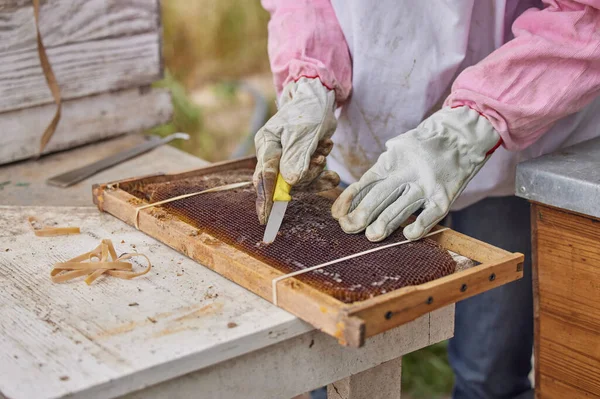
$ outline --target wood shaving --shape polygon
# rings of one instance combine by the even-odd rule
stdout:
[[[55,227],[41,226],[35,217],[32,216],[28,218],[28,221],[31,226],[33,230],[35,235],[39,237],[50,237],[54,236],[67,235],[80,234],[80,227]]]
[[[65,262],[56,263],[50,273],[51,279],[54,283],[60,283],[87,275],[84,281],[89,285],[99,277],[104,274],[127,280],[144,275],[150,271],[152,267],[150,260],[146,255],[138,253],[131,253],[118,256],[110,239],[103,239],[101,243],[93,250],[80,255]],[[132,263],[124,261],[137,256],[145,258],[147,262],[147,268],[140,272],[134,272],[132,269]]]

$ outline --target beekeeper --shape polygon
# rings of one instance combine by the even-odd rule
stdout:
[[[255,136],[258,165],[253,179],[257,192],[257,213],[262,224],[268,219],[277,171],[297,190],[324,190],[341,183],[350,184],[334,204],[331,213],[346,233],[364,233],[370,241],[382,241],[418,210],[418,218],[402,230],[407,239],[419,239],[448,216],[454,229],[502,248],[526,254],[525,278],[461,302],[456,307],[455,335],[449,346],[450,361],[456,376],[454,398],[506,398],[530,395],[529,370],[533,342],[529,210],[527,203],[513,195],[516,163],[600,135],[600,101],[595,100],[600,89],[600,0],[457,0],[447,1],[421,0],[262,0],[269,13],[269,58],[279,96],[278,111]]]

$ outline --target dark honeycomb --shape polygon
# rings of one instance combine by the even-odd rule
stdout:
[[[285,273],[292,272],[393,242],[406,240],[399,230],[382,243],[375,244],[368,241],[363,234],[351,235],[345,234],[330,214],[331,200],[315,194],[293,193],[293,200],[289,205],[279,233],[274,243],[267,245],[261,243],[265,227],[258,224],[255,208],[255,193],[252,186],[234,190],[200,195],[162,205],[162,209],[171,214]],[[434,241],[427,239],[398,246],[339,263],[301,275],[296,278],[346,303],[364,300],[405,286],[421,284],[454,272],[456,263],[448,253]],[[250,168],[211,174],[171,182],[123,187],[130,193],[143,200],[153,202],[225,184],[251,180],[253,172]]]

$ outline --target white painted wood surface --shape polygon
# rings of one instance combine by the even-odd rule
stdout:
[[[80,147],[69,151],[52,154],[40,159],[0,166],[0,205],[55,206],[94,206],[91,193],[92,184],[113,181],[135,176],[141,176],[159,173],[175,173],[206,166],[207,162],[168,145],[161,146],[149,152],[115,166],[74,185],[67,188],[62,188],[46,185],[46,179],[107,157],[119,151],[142,144],[145,140],[142,134],[130,134]]]
[[[24,208],[0,207],[0,392],[10,398],[56,398],[71,394],[70,398],[107,398],[134,391],[288,339],[311,330],[311,326],[119,221],[92,208]],[[151,274],[131,281],[106,278],[90,286],[79,280],[59,285],[51,283],[48,274],[52,263],[65,260],[95,247],[103,237],[113,239],[118,253],[135,251],[147,254],[154,264]],[[49,224],[80,226],[83,234],[77,236],[46,238],[35,238],[26,220],[30,214]]]
[[[327,386],[328,399],[401,399],[401,382],[402,358],[399,357],[357,374],[352,375]]]
[[[0,11],[8,11],[13,10],[20,7],[25,7],[31,5],[31,1],[29,0],[0,0]],[[41,0],[40,2],[41,4],[46,3],[44,2],[48,0]]]
[[[364,347],[360,349],[341,347],[335,339],[318,331],[313,331],[247,354],[242,356],[123,397],[122,399],[190,399],[286,399],[373,368],[436,342],[430,340],[429,332],[441,328],[427,314],[417,320],[369,339]],[[446,322],[454,319],[454,305],[440,309]],[[401,372],[390,365],[388,372]]]
[[[71,99],[116,90],[140,86],[152,83],[161,77],[160,45],[158,31],[136,35],[102,39],[47,48],[48,56],[59,85],[63,99]],[[39,56],[36,49],[0,53],[0,112],[30,107],[54,102],[40,65]]]
[[[40,28],[44,44],[48,47],[54,47],[113,37],[127,36],[158,31],[159,2],[154,0],[41,0],[40,15]],[[32,0],[0,0],[0,53],[14,51],[35,50],[37,46]]]
[[[273,398],[290,397],[367,369],[433,343],[431,339],[453,316],[453,307],[444,308],[444,317],[432,318],[428,315],[401,327],[373,338],[363,349],[342,348],[333,338],[319,332],[308,333],[313,327],[108,215],[91,208],[47,207],[0,207],[0,392],[10,398],[105,398],[123,395],[157,384],[154,388],[138,393],[136,397],[188,397],[186,393],[196,392],[195,398]],[[65,260],[95,247],[102,238],[112,238],[118,253],[135,251],[147,254],[155,265],[149,275],[131,281],[105,278],[90,286],[80,281],[58,284],[51,284],[48,274],[52,263]],[[77,236],[40,238],[34,236],[26,220],[32,214],[46,224],[80,226],[83,234]],[[237,385],[243,381],[255,381],[250,386]]]
[[[108,215],[99,213],[95,208],[46,207],[0,207],[0,398],[111,398],[123,395],[129,399],[177,398],[244,399],[273,399],[288,398],[378,366],[413,351],[451,337],[453,331],[454,305],[439,309],[412,322],[371,339],[363,349],[341,348],[336,340],[315,330],[307,324]],[[131,135],[46,157],[38,162],[31,161],[0,167],[0,183],[12,176],[31,185],[13,187],[16,181],[0,190],[0,203],[67,204],[88,204],[91,181],[87,181],[65,190],[43,187],[44,178],[70,168],[88,157],[102,157],[121,147],[139,142],[141,136]],[[148,253],[155,265],[152,274],[130,281],[104,279],[89,287],[80,281],[59,285],[50,284],[48,274],[51,264],[95,247],[101,238],[112,238],[119,252],[135,251]],[[168,172],[199,167],[205,162],[166,146],[97,175],[97,182],[161,171]],[[25,217],[33,214],[49,223],[82,226],[82,236],[38,238],[31,233]]]
[[[62,117],[54,134],[44,153],[50,153],[121,134],[138,131],[152,127],[170,120],[172,113],[170,94],[164,89],[139,89],[135,88],[113,93],[106,93],[65,102],[63,106]],[[51,104],[30,108],[0,113],[0,164],[28,158],[38,154],[40,137],[55,113],[55,104]]]

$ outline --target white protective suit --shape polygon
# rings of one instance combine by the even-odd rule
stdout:
[[[344,182],[351,183],[357,180],[370,168],[385,149],[385,142],[401,133],[413,129],[425,118],[440,108],[449,93],[455,77],[465,68],[481,60],[512,37],[510,28],[515,18],[528,8],[538,5],[539,1],[514,1],[508,0],[486,1],[477,0],[451,1],[379,0],[375,2],[356,0],[331,0],[334,10],[347,42],[352,58],[352,94],[341,109],[336,132],[333,137],[335,145],[328,159],[329,168],[336,171]],[[562,119],[529,148],[519,152],[512,152],[500,147],[469,184],[453,205],[452,210],[460,209],[489,196],[502,196],[514,194],[515,171],[517,163],[600,135],[600,100],[596,99],[582,111]]]

